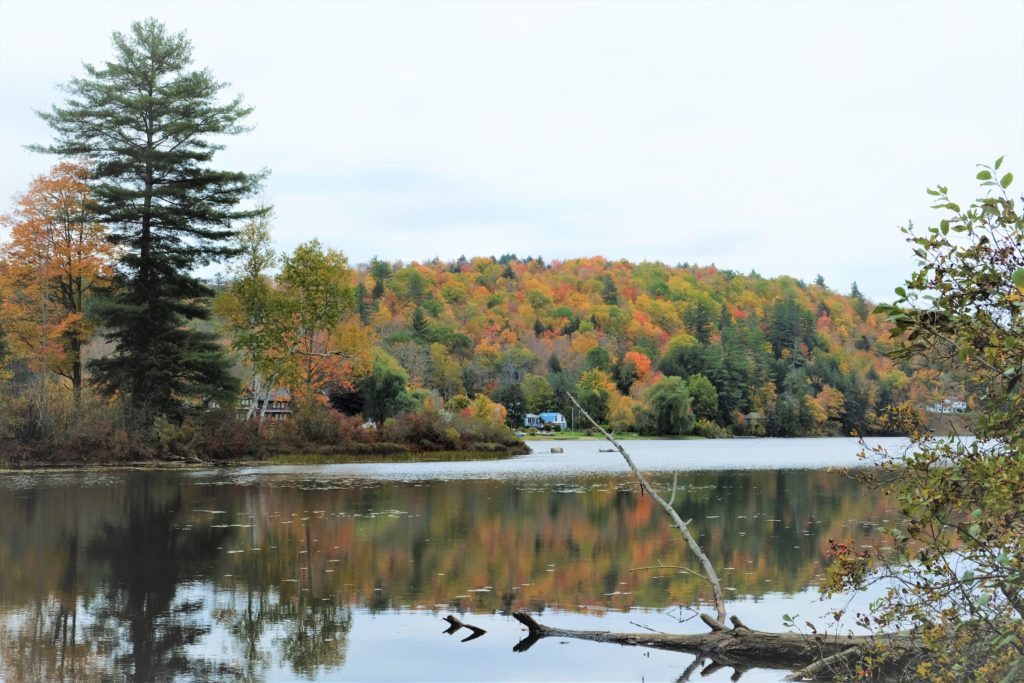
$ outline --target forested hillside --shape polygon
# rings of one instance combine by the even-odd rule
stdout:
[[[886,325],[854,287],[850,296],[839,294],[820,280],[810,286],[788,277],[770,279],[706,267],[608,261],[600,257],[550,262],[509,256],[403,265],[376,260],[356,272],[355,305],[362,323],[372,329],[380,348],[403,365],[413,385],[430,390],[444,403],[484,393],[507,409],[510,423],[521,424],[523,414],[552,410],[572,414],[565,392],[575,392],[591,415],[615,429],[667,434],[734,432],[776,435],[835,434],[878,430],[877,418],[886,408],[907,402],[920,407],[935,383],[937,372],[899,367],[883,355],[887,342]]]

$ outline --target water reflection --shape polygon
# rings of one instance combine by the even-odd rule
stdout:
[[[401,610],[450,610],[484,613],[556,608],[583,613],[697,604],[711,598],[703,582],[675,566],[693,566],[659,508],[621,473],[518,481],[473,480],[405,482],[355,479],[329,482],[301,478],[236,484],[228,475],[201,480],[173,473],[129,473],[95,486],[81,486],[82,478],[38,476],[32,485],[0,489],[0,679],[33,680],[263,679],[276,670],[311,679],[344,666],[355,608],[380,615]],[[849,538],[868,544],[872,526],[891,515],[882,500],[840,474],[823,471],[691,472],[681,477],[675,504],[683,518],[691,520],[732,598],[796,593],[820,581],[827,538]],[[672,474],[659,473],[658,487],[671,488]]]

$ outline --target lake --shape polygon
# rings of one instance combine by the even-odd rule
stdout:
[[[531,442],[533,455],[482,462],[253,467],[181,471],[94,470],[0,473],[0,680],[491,681],[530,680],[675,681],[688,671],[701,680],[728,680],[736,674],[730,668],[700,672],[693,655],[553,638],[544,638],[524,653],[512,649],[526,634],[510,612],[527,609],[546,625],[596,630],[702,632],[694,609],[709,609],[708,584],[679,567],[698,569],[661,509],[633,482],[620,456],[601,441]],[[725,586],[730,611],[754,629],[781,630],[784,612],[820,623],[831,607],[817,598],[829,538],[875,543],[874,527],[897,517],[891,500],[863,488],[836,468],[860,465],[854,439],[736,439],[625,442],[626,448],[667,498],[677,477],[675,506],[705,547]],[[448,613],[487,630],[484,636],[462,643],[467,631],[444,634]],[[787,672],[760,669],[743,672],[744,681],[780,680]],[[898,438],[872,440],[897,449]]]

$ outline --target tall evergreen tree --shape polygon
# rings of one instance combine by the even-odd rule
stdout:
[[[430,331],[430,325],[425,316],[421,308],[417,306],[412,314],[411,323],[413,330],[414,337],[419,341],[429,341]]]
[[[853,282],[851,287],[850,296],[853,300],[853,307],[858,316],[863,320],[865,320],[869,311],[869,308],[865,299],[856,282]]]
[[[208,70],[192,70],[192,47],[183,33],[169,33],[160,21],[150,19],[132,24],[129,34],[113,33],[114,60],[99,66],[85,65],[86,76],[66,83],[67,103],[40,114],[56,135],[53,144],[35,150],[87,159],[91,167],[91,208],[99,222],[105,223],[121,254],[114,295],[97,310],[108,340],[115,344],[114,354],[92,362],[93,381],[105,392],[123,398],[132,425],[143,429],[158,416],[180,417],[187,399],[229,394],[233,384],[224,356],[212,336],[190,328],[188,322],[207,318],[210,290],[193,273],[195,269],[230,255],[234,221],[259,216],[269,209],[239,210],[238,203],[257,189],[263,175],[213,169],[209,166],[223,136],[245,132],[241,122],[251,111],[238,96],[223,104],[217,97],[226,84],[216,81]]]
[[[380,299],[384,295],[386,280],[392,276],[391,266],[387,262],[379,260],[375,255],[369,265],[369,271],[374,280],[374,286],[372,292],[374,300]]]

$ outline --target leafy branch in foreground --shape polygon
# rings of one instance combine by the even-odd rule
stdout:
[[[863,477],[869,484],[884,487],[897,501],[906,522],[882,531],[893,544],[887,551],[860,555],[851,546],[836,544],[827,591],[859,590],[874,582],[885,586],[885,595],[874,604],[871,615],[860,615],[862,625],[876,631],[907,629],[920,643],[922,655],[907,675],[930,680],[1019,680],[1024,674],[1024,523],[1024,397],[1021,383],[1024,367],[1024,226],[1018,205],[1007,193],[1014,176],[1001,170],[1002,157],[991,166],[982,166],[977,176],[987,194],[964,209],[950,199],[946,186],[928,190],[946,217],[923,233],[911,226],[904,229],[921,265],[897,292],[895,303],[877,307],[892,323],[899,357],[920,357],[956,369],[972,392],[976,412],[971,424],[974,438],[936,438],[911,428],[912,446],[903,456],[872,448],[879,467]],[[907,416],[895,414],[888,419],[911,426]]]

